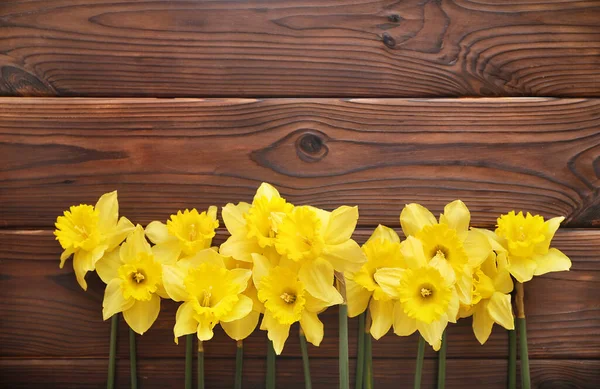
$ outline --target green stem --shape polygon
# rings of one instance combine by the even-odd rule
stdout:
[[[186,336],[186,348],[185,371],[185,389],[192,389],[192,375],[193,353],[193,346],[194,338],[195,334],[190,334]]]
[[[299,333],[301,353],[302,353],[303,366],[305,389],[312,389],[309,358],[307,348],[306,338],[301,328],[300,327]]]
[[[423,338],[419,334],[418,352],[417,350],[416,365],[414,383],[414,389],[421,389],[421,384],[422,372],[424,356],[425,342]]]
[[[374,385],[374,381],[372,363],[372,337],[369,330],[365,330],[365,362],[364,383],[363,385],[364,389],[373,389]]]
[[[348,346],[348,325],[347,304],[343,303],[339,306],[339,379],[340,389],[349,389],[349,371],[348,367],[349,363]]]
[[[134,331],[129,327],[129,341],[130,363],[130,371],[131,389],[137,389],[137,368],[136,345],[136,335]]]
[[[365,319],[366,313],[360,314],[358,319],[359,321],[358,344],[357,353],[356,378],[356,382],[355,389],[363,389],[363,382],[365,359]]]
[[[444,389],[445,385],[446,375],[446,358],[447,338],[447,334],[445,330],[442,336],[442,342],[441,347],[438,353],[438,378],[437,389]]]
[[[205,389],[204,363],[204,352],[203,341],[198,341],[197,364],[197,388],[200,389]]]
[[[509,340],[509,350],[508,373],[508,389],[516,389],[516,371],[517,349],[517,339],[516,330],[508,330]]]
[[[520,353],[521,367],[521,385],[522,389],[530,389],[531,387],[530,372],[528,352],[527,336],[526,329],[526,320],[523,316],[523,318],[517,318],[517,320],[519,331]]]
[[[266,385],[266,389],[275,389],[276,379],[276,356],[272,341],[268,340],[267,358],[267,362]]]
[[[111,323],[110,343],[109,350],[109,359],[108,370],[107,385],[107,389],[113,389],[115,386],[115,379],[116,357],[116,351],[117,341],[118,327],[119,317],[118,313],[112,316]]]
[[[243,358],[243,342],[242,340],[238,340],[236,346],[237,346],[236,355],[236,364],[235,381],[234,388],[237,389],[241,389],[242,387],[242,380]]]

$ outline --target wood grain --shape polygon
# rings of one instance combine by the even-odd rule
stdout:
[[[565,215],[568,227],[600,226],[600,99],[553,99],[529,98],[485,99],[270,99],[264,100],[242,99],[208,100],[186,99],[88,99],[0,98],[0,226],[7,228],[32,227],[51,228],[57,215],[74,203],[94,203],[102,193],[118,189],[122,214],[143,225],[152,220],[165,220],[176,210],[250,200],[262,180],[273,183],[289,201],[332,209],[343,204],[360,205],[361,225],[370,226],[382,223],[397,227],[400,210],[408,202],[421,202],[438,215],[446,203],[460,197],[472,209],[474,225],[493,226],[499,214],[518,208],[548,217]]]
[[[105,388],[107,360],[83,360],[61,359],[57,360],[22,360],[0,359],[0,382],[3,387],[32,389]],[[531,360],[532,389],[595,389],[600,379],[600,360]],[[506,378],[507,362],[502,360],[461,359],[457,360],[449,359],[447,363],[446,389],[465,389],[465,377],[468,377],[469,387],[495,389],[505,388],[507,384]],[[141,388],[182,388],[184,384],[184,359],[156,359],[138,361],[138,378]],[[374,375],[375,387],[412,388],[414,373],[414,361],[400,361],[392,359],[374,360]],[[205,360],[206,387],[212,389],[231,388],[233,384],[234,361],[208,358],[208,354]],[[277,388],[304,389],[301,360],[296,358],[278,358],[277,363]],[[313,389],[329,389],[337,386],[337,363],[336,359],[311,358]],[[245,359],[243,377],[244,388],[264,388],[265,359]],[[432,389],[436,387],[436,360],[426,360],[424,364],[422,389]],[[129,370],[128,360],[119,360],[117,371],[117,388],[127,388],[129,383]],[[350,365],[351,388],[354,382],[355,361],[351,358]]]
[[[86,293],[78,286],[69,263],[62,271],[58,267],[60,248],[49,231],[0,231],[0,345],[0,358],[102,358],[108,354],[109,323],[101,320],[101,306],[104,284],[94,275],[88,276],[89,289]],[[571,257],[574,266],[570,272],[548,274],[527,284],[526,295],[530,357],[538,358],[600,359],[600,308],[596,291],[600,286],[600,230],[560,230],[555,238],[555,246]],[[449,327],[449,341],[448,356],[452,358],[507,358],[507,334],[502,328],[496,326],[489,341],[481,347],[472,334],[470,318]],[[184,343],[178,346],[173,343],[173,329],[176,306],[173,302],[163,301],[161,314],[152,328],[138,341],[138,355],[142,358],[173,358],[184,356]],[[417,341],[416,335],[402,339],[390,333],[380,341],[374,341],[374,358],[413,359]],[[311,356],[337,358],[337,309],[331,309],[320,315],[325,324],[325,338],[319,348],[310,347]],[[214,339],[206,344],[207,353],[216,358],[234,358],[236,345],[218,328]],[[257,329],[246,341],[246,355],[250,357],[264,357],[266,353],[265,333]],[[301,356],[295,327],[284,350],[284,358]],[[350,355],[356,354],[357,319],[351,319],[350,324]],[[361,228],[354,237],[363,243],[372,231]],[[126,341],[120,343],[119,356],[126,357],[128,352]],[[126,325],[121,320],[120,339],[127,339]],[[434,353],[428,349],[427,358],[434,358]],[[222,241],[224,234],[219,234],[216,243]]]
[[[411,97],[444,96],[600,96],[600,8],[596,0],[491,1],[461,0],[448,1],[340,0],[327,2],[279,0],[275,1],[125,1],[99,0],[71,1],[59,0],[37,1],[13,0],[0,3],[0,94],[16,96],[222,96],[341,96],[364,97],[400,96]]]

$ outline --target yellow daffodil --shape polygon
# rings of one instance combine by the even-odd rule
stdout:
[[[98,262],[97,271],[102,280],[107,283],[104,295],[103,306],[103,317],[105,321],[116,313],[122,312],[124,318],[133,331],[139,334],[144,334],[151,326],[158,316],[160,309],[160,299],[168,297],[164,291],[162,279],[162,264],[158,260],[149,244],[145,238],[143,228],[138,224],[132,233],[122,245],[119,250],[115,250]]]
[[[64,250],[60,258],[60,268],[63,268],[65,261],[73,254],[73,267],[78,283],[83,289],[87,291],[87,284],[85,280],[86,273],[94,270],[98,261],[106,254],[114,250],[127,236],[134,228],[133,224],[125,217],[118,218],[119,207],[116,190],[101,196],[95,206],[87,205],[71,206],[69,211],[65,211],[63,216],[58,217],[55,225],[56,229],[54,234]]]
[[[510,293],[513,291],[513,283],[507,268],[507,264],[506,253],[502,252],[497,254],[492,251],[480,267],[476,268],[474,272],[474,288],[472,306],[461,306],[459,313],[459,317],[464,317],[473,316],[473,330],[477,339],[481,344],[485,343],[491,334],[492,328],[494,322],[509,330],[514,330],[514,320],[512,312],[511,297]]]
[[[556,248],[550,248],[551,240],[565,217],[557,217],[544,221],[543,217],[538,215],[532,216],[529,212],[524,216],[522,212],[516,213],[512,211],[498,218],[495,234],[487,235],[499,246],[496,250],[508,252],[508,271],[520,282],[525,282],[531,280],[533,276],[542,275],[550,272],[570,270],[571,262],[566,255]]]
[[[380,287],[374,277],[377,270],[383,268],[404,268],[405,264],[400,249],[400,239],[395,231],[380,224],[362,247],[362,249],[366,256],[367,260],[357,272],[348,272],[344,274],[346,281],[346,292],[349,317],[354,317],[365,311],[368,305],[372,321],[370,332],[375,339],[379,339],[388,332],[392,325],[394,302]]]
[[[268,331],[268,338],[272,341],[276,353],[280,354],[289,335],[290,328],[293,323],[299,322],[307,341],[318,347],[324,336],[323,324],[319,319],[317,315],[329,306],[342,303],[342,296],[336,293],[336,299],[321,300],[310,294],[298,276],[298,266],[291,262],[284,266],[279,266],[286,262],[284,258],[279,265],[275,265],[272,260],[258,254],[253,254],[254,265],[253,276],[254,282],[258,287],[258,298],[264,305],[264,316],[260,328]]]
[[[222,210],[222,216],[227,229],[231,235],[220,247],[221,254],[242,261],[252,262],[252,253],[263,254],[265,250],[274,247],[278,225],[285,216],[292,211],[293,205],[287,202],[274,187],[264,182],[258,189],[251,205],[242,201],[236,205],[229,203]]]
[[[462,304],[470,305],[472,296],[472,270],[479,265],[486,259],[491,247],[485,236],[478,231],[469,230],[470,212],[464,203],[458,199],[445,206],[443,215],[441,214],[438,222],[430,211],[418,204],[409,204],[401,211],[400,220],[404,233],[408,236],[413,236],[421,241],[426,257],[432,258],[436,255],[444,259],[452,266],[457,282],[456,286]]]
[[[381,289],[395,300],[393,311],[393,327],[396,334],[402,336],[408,336],[418,330],[421,335],[436,351],[440,349],[442,336],[448,322],[456,322],[459,306],[459,299],[455,285],[456,280],[453,269],[444,256],[438,253],[431,259],[425,252],[421,241],[410,235],[401,245],[401,249],[407,268],[403,269],[395,268],[383,268],[376,271],[374,277]]]
[[[251,271],[243,268],[227,269],[225,262],[226,258],[221,255],[215,250],[209,248],[200,251],[193,256],[180,259],[175,265],[163,265],[163,279],[166,291],[170,298],[178,302],[183,302],[177,310],[174,334],[176,344],[179,336],[196,333],[199,340],[203,341],[210,340],[213,336],[213,329],[217,324],[237,321],[251,314],[253,306],[252,299],[243,294],[251,276]]]
[[[342,206],[333,211],[329,212],[308,206],[298,206],[282,220],[278,228],[275,245],[278,253],[285,256],[299,265],[298,277],[304,288],[312,295],[324,301],[337,300],[339,294],[333,285],[334,275],[334,270],[340,272],[357,272],[366,260],[365,256],[360,247],[351,237],[358,219],[358,211],[357,207]]]
[[[146,228],[145,233],[149,240],[155,244],[154,249],[156,255],[161,257],[161,261],[168,263],[172,263],[182,256],[191,256],[204,249],[211,247],[213,237],[215,236],[215,230],[219,225],[217,218],[217,207],[211,206],[207,211],[199,213],[196,209],[182,211],[178,211],[176,215],[171,215],[166,224],[156,221],[151,222]]]

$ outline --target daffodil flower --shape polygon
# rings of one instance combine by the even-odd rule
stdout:
[[[134,228],[133,224],[125,217],[118,218],[119,210],[117,192],[113,191],[102,195],[95,206],[85,205],[71,206],[69,211],[65,211],[63,216],[59,216],[55,224],[56,228],[54,234],[64,250],[60,258],[60,269],[64,266],[66,260],[73,254],[73,267],[78,283],[86,291],[87,285],[85,278],[87,272],[95,270],[96,264],[103,256],[112,251],[121,243]]]
[[[344,274],[346,281],[346,292],[349,317],[355,317],[365,311],[368,306],[372,321],[370,332],[375,339],[379,339],[388,332],[392,325],[394,302],[380,287],[374,277],[375,272],[382,268],[404,268],[405,264],[400,249],[400,239],[398,235],[393,229],[379,225],[364,245],[362,249],[366,256],[367,260],[357,272],[348,272]]]
[[[296,206],[293,211],[284,218],[278,228],[275,245],[278,253],[299,264],[298,277],[303,286],[311,295],[324,301],[330,298],[338,299],[336,288],[333,285],[334,271],[343,272],[357,272],[366,260],[365,256],[359,245],[351,237],[358,219],[358,207],[342,206],[333,211],[329,212],[308,206]]]
[[[161,257],[161,261],[167,263],[173,263],[182,256],[191,256],[204,249],[211,247],[212,240],[215,235],[215,230],[219,225],[217,218],[217,207],[211,206],[207,211],[199,213],[195,208],[191,210],[178,211],[176,215],[171,215],[166,224],[161,222],[155,221],[151,222],[146,228],[145,233],[149,240],[156,245],[152,248],[157,256]]]
[[[226,258],[212,249],[204,249],[193,256],[180,259],[175,265],[163,265],[163,279],[166,291],[170,298],[177,302],[182,302],[177,311],[174,329],[175,342],[177,343],[179,336],[196,333],[199,340],[204,341],[210,340],[213,336],[213,330],[216,325],[240,320],[252,313],[253,303],[252,299],[243,294],[247,287],[252,272],[248,269],[239,268],[228,270],[225,264]]]
[[[565,217],[557,217],[544,221],[543,217],[538,215],[534,216],[527,212],[526,217],[521,211],[517,214],[513,211],[503,215],[497,220],[497,228],[494,235],[491,231],[488,235],[497,250],[506,252],[508,256],[508,271],[521,283],[531,280],[535,276],[542,275],[549,272],[568,271],[571,266],[571,261],[566,255],[556,248],[550,248],[551,240]]]
[[[133,331],[142,335],[152,326],[159,314],[161,297],[167,298],[162,281],[162,264],[156,256],[145,238],[143,226],[137,225],[131,234],[118,250],[114,250],[111,254],[104,257],[98,264],[97,271],[102,280],[107,284],[104,295],[103,306],[103,317],[105,321],[116,313],[122,312],[125,320]]]
[[[264,251],[274,247],[278,225],[285,216],[293,210],[293,205],[287,202],[274,187],[267,183],[262,183],[255,194],[252,204],[241,202],[236,205],[229,203],[222,210],[222,216],[227,229],[231,235],[220,247],[221,254],[241,261],[252,262],[252,253],[264,254]]]
[[[342,303],[343,299],[339,293],[322,300],[312,295],[298,277],[298,266],[291,262],[285,264],[285,259],[277,265],[263,255],[253,254],[254,265],[253,276],[254,282],[258,287],[258,298],[264,305],[264,315],[260,329],[268,331],[268,337],[273,343],[274,350],[278,355],[282,352],[285,342],[288,338],[291,325],[298,321],[307,341],[318,347],[324,336],[323,324],[319,319],[317,315],[330,306]]]
[[[446,260],[451,266],[455,274],[457,282],[456,286],[462,304],[470,305],[472,296],[472,269],[478,266],[486,259],[491,247],[486,238],[478,231],[469,230],[470,212],[464,203],[458,199],[445,206],[443,215],[441,214],[438,222],[432,213],[424,207],[418,204],[409,204],[401,211],[400,220],[403,231],[408,236],[414,236],[422,242],[426,257],[432,258],[436,255]]]
[[[381,289],[395,300],[393,312],[393,327],[396,334],[402,336],[408,336],[418,330],[422,337],[437,351],[441,345],[442,335],[449,322],[456,322],[459,306],[459,299],[455,285],[456,281],[453,269],[444,256],[437,254],[431,259],[426,255],[422,242],[410,235],[401,245],[402,254],[407,265],[407,269],[391,268],[383,268],[376,271],[374,277]]]

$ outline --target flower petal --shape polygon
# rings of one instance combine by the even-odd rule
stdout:
[[[326,245],[322,253],[321,257],[333,265],[333,267],[336,271],[343,272],[357,272],[365,261],[366,263],[366,256],[358,244],[353,240],[351,239],[337,245]]]
[[[181,254],[182,250],[179,240],[175,239],[169,239],[153,246],[151,249],[154,255],[155,259],[159,262],[163,264],[175,264],[177,260]]]
[[[256,311],[252,311],[247,315],[241,319],[228,322],[220,322],[221,326],[224,330],[228,336],[234,340],[242,340],[248,337],[254,330],[257,326],[260,315],[260,313]]]
[[[87,283],[85,280],[86,272],[93,271],[97,262],[102,256],[107,246],[98,246],[91,252],[80,250],[74,254],[73,261],[73,268],[78,282],[82,289],[87,290]]]
[[[508,330],[514,330],[514,318],[512,313],[511,296],[508,294],[503,294],[498,292],[494,292],[489,302],[487,307],[487,311],[489,315],[494,321]]]
[[[163,223],[158,221],[153,221],[147,225],[145,229],[145,235],[151,242],[155,244],[159,244],[164,242],[172,238],[169,234],[167,226]]]
[[[570,259],[563,253],[559,250],[554,248],[550,248],[547,254],[543,255],[537,255],[532,258],[537,265],[534,272],[534,275],[537,276],[545,274],[549,272],[566,271],[570,269],[572,264]]]
[[[439,351],[441,346],[442,336],[448,322],[446,317],[439,318],[440,319],[429,324],[425,323],[426,322],[417,321],[417,328],[424,339],[432,346],[435,351]]]
[[[249,203],[241,202],[236,205],[229,203],[224,207],[222,209],[221,214],[228,232],[232,235],[244,235],[246,231],[246,221],[243,215],[248,212],[251,206]]]
[[[472,325],[475,336],[482,346],[487,340],[491,334],[492,328],[494,321],[488,313],[487,306],[489,301],[485,300],[478,303],[475,307],[473,314]]]
[[[452,323],[456,323],[457,321],[460,308],[460,301],[458,295],[458,293],[454,290],[448,306],[447,311],[448,321]]]
[[[471,305],[472,301],[473,287],[473,279],[471,271],[464,271],[458,274],[456,286],[456,291],[457,291],[460,303],[466,305]]]
[[[249,314],[252,310],[253,304],[252,299],[244,295],[238,295],[239,299],[237,303],[233,307],[231,311],[228,314],[221,317],[218,319],[222,322],[229,322],[241,319]]]
[[[106,237],[106,243],[108,247],[108,250],[113,250],[122,243],[135,228],[132,222],[125,217],[121,217],[118,222],[115,228],[108,233]]]
[[[120,259],[120,254],[118,249],[115,249],[110,252],[104,254],[102,258],[97,262],[95,267],[97,273],[103,282],[107,284],[114,278],[118,277],[118,270],[122,263]]]
[[[399,299],[399,291],[398,289],[402,275],[403,275],[404,269],[396,268],[382,268],[375,271],[374,277],[377,282],[377,284],[381,287],[382,291],[393,299]]]
[[[242,293],[248,286],[248,281],[252,275],[251,270],[247,269],[240,268],[236,268],[229,271],[232,276],[232,282],[238,285],[237,293]]]
[[[153,294],[149,301],[136,300],[134,304],[128,309],[123,311],[123,317],[133,331],[141,335],[148,331],[157,318],[160,311],[160,296]]]
[[[121,261],[124,263],[129,263],[137,259],[137,253],[144,253],[151,254],[152,252],[150,246],[146,240],[145,237],[144,231],[141,225],[138,224],[133,231],[127,238],[125,242],[121,245],[120,252]]]
[[[259,187],[254,197],[254,201],[262,197],[264,197],[270,200],[272,198],[277,198],[281,197],[277,189],[270,184],[268,183],[263,182]]]
[[[406,236],[414,235],[420,231],[424,226],[436,224],[436,218],[428,209],[419,204],[411,203],[404,207],[400,215],[400,221],[402,229]]]
[[[371,297],[371,293],[366,289],[352,280],[347,278],[346,279],[346,294],[348,310],[348,316],[353,317],[357,316],[365,311],[368,305],[369,301]]]
[[[247,239],[245,235],[232,235],[221,245],[219,251],[222,255],[234,258],[235,260],[250,262],[252,261],[251,253],[259,253],[263,251],[255,240]]]
[[[455,200],[445,206],[443,214],[440,217],[440,223],[446,224],[451,228],[456,230],[458,235],[461,236],[465,235],[469,228],[470,218],[470,213],[466,205],[460,200]]]
[[[177,263],[177,265],[187,270],[198,267],[204,263],[213,265],[222,268],[226,268],[225,261],[227,258],[220,254],[215,250],[211,248],[207,248],[199,251],[192,256],[180,259]]]
[[[416,319],[411,318],[405,313],[403,308],[400,302],[396,301],[394,304],[393,316],[394,315],[393,321],[394,333],[399,336],[408,336],[414,333],[417,329],[417,323]]]
[[[480,232],[476,230],[472,230],[467,232],[466,237],[463,243],[464,248],[468,258],[468,264],[473,268],[480,266],[488,257],[488,256],[492,251],[492,247],[488,239],[485,235]]]
[[[537,262],[531,259],[522,257],[510,257],[509,262],[507,269],[514,278],[521,283],[526,282],[532,279],[537,266]]]
[[[486,236],[493,250],[498,253],[503,252],[507,252],[507,248],[504,246],[505,240],[501,238],[493,231],[485,229],[476,228],[472,228],[471,231],[476,231]]]
[[[342,303],[343,299],[340,294],[337,300],[328,301],[324,301],[310,295],[310,293],[306,293],[305,296],[306,301],[305,304],[305,309],[309,311],[309,312],[320,313],[328,307]]]
[[[449,285],[454,285],[456,282],[456,275],[454,270],[450,264],[449,261],[444,258],[439,256],[440,255],[435,255],[429,262],[429,266],[436,268],[443,278],[445,282]]]
[[[207,315],[202,315],[198,323],[197,332],[197,336],[200,341],[207,341],[213,338],[214,334],[213,329],[217,323],[216,321],[212,321],[205,316]]]
[[[116,226],[118,218],[118,213],[119,209],[117,197],[117,191],[107,193],[103,194],[97,202],[95,206],[95,210],[98,211],[99,216],[98,221],[98,225],[101,232],[105,233],[109,231]]]
[[[178,338],[185,335],[196,333],[198,325],[198,322],[194,318],[194,312],[193,305],[189,302],[185,302],[178,307],[176,315],[176,320],[175,325],[173,329],[175,339],[175,343],[178,344]]]
[[[422,242],[418,239],[412,236],[408,236],[407,239],[400,243],[400,250],[408,268],[418,268],[427,265],[427,259],[425,256],[423,247]]]
[[[394,302],[390,300],[384,301],[372,299],[369,304],[369,310],[372,320],[370,332],[374,339],[378,340],[388,332],[393,324],[394,312]]]
[[[281,324],[276,320],[272,316],[267,310],[263,317],[263,321],[261,325],[261,329],[264,328],[268,331],[268,338],[273,342],[273,346],[275,351],[277,355],[280,355],[283,349],[285,342],[288,338],[289,334],[290,325]]]
[[[300,324],[301,328],[305,335],[307,341],[315,346],[319,346],[324,336],[324,328],[323,324],[318,317],[316,313],[310,312],[304,310],[301,315]]]
[[[177,302],[187,300],[189,295],[185,288],[184,284],[184,280],[186,276],[187,272],[182,268],[178,266],[166,265],[162,265],[162,278],[164,287],[166,292],[171,299]]]
[[[331,264],[321,258],[318,258],[314,260],[303,264],[298,274],[299,279],[302,283],[307,291],[314,297],[327,302],[336,301],[340,300],[341,296],[337,290],[333,285],[334,277],[334,270]]]
[[[366,243],[373,240],[381,240],[388,241],[394,243],[400,243],[400,239],[397,233],[393,229],[380,224],[374,231],[372,235],[369,238]]]
[[[324,237],[324,239],[327,245],[336,245],[341,244],[350,239],[355,229],[359,215],[357,206],[352,207],[346,206],[342,206],[331,212],[329,222]]]
[[[536,247],[536,251],[542,254],[547,252],[550,246],[552,240],[557,230],[562,222],[566,218],[562,217],[557,217],[550,219],[545,222],[545,225],[547,229],[545,234],[545,241],[538,246],[540,247]]]
[[[272,267],[270,260],[264,256],[259,254],[252,254],[253,265],[252,276],[254,285],[258,288],[263,277],[267,275]]]
[[[124,299],[121,289],[122,280],[118,278],[113,278],[107,285],[105,289],[103,303],[103,320],[106,320],[115,314],[131,308],[135,301],[134,299]]]

